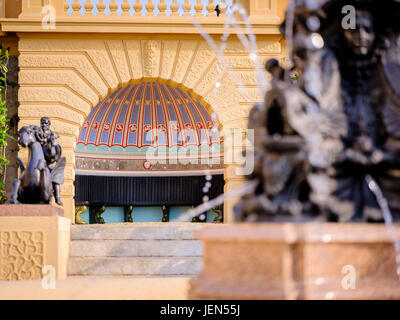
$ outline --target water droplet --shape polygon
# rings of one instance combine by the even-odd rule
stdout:
[[[319,33],[312,33],[311,36],[311,41],[313,45],[316,49],[320,49],[324,47],[324,41],[322,37]]]
[[[205,214],[202,214],[199,216],[200,220],[204,221],[206,218]]]
[[[222,1],[219,6],[220,6],[221,11],[224,12],[227,8],[228,7],[226,3],[224,2],[226,1]]]
[[[313,10],[314,10],[318,9],[318,1],[314,0],[306,0],[305,3],[308,9]]]
[[[320,21],[318,17],[314,16],[310,16],[306,21],[306,24],[308,28],[312,31],[316,31],[319,30],[320,26]]]
[[[205,193],[208,193],[209,189],[210,188],[205,187],[204,186],[202,190],[204,194]]]
[[[317,278],[315,282],[316,285],[322,285],[325,281],[325,279],[321,277],[319,278]]]
[[[249,54],[249,58],[253,61],[256,61],[258,57],[256,53],[253,52]]]
[[[327,292],[325,298],[328,299],[332,299],[334,297],[334,293],[332,292]]]
[[[374,189],[375,187],[375,183],[372,181],[370,181],[368,185],[370,189]]]
[[[220,88],[221,86],[221,82],[217,81],[215,84],[216,89],[217,88]]]
[[[329,242],[333,239],[332,238],[331,234],[324,234],[322,238],[322,241],[325,243]]]
[[[208,196],[204,196],[203,198],[203,202],[208,202],[209,201],[209,197]]]
[[[206,182],[205,186],[208,188],[209,188],[213,185],[209,182]]]
[[[212,179],[212,177],[209,173],[208,175],[207,173],[206,178],[207,181],[211,181]]]

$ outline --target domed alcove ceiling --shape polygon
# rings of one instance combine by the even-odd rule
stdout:
[[[218,125],[214,123],[206,105],[196,99],[189,90],[172,84],[155,81],[142,81],[118,89],[101,101],[92,110],[82,126],[76,145],[76,175],[120,175],[124,176],[157,175],[180,175],[223,174],[223,144],[219,134]]]

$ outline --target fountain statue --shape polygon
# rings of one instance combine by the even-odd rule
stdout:
[[[204,242],[204,266],[197,278],[192,280],[189,296],[193,299],[399,299],[400,259],[399,226],[391,222],[400,220],[400,27],[400,0],[291,0],[281,31],[285,38],[290,65],[271,59],[265,64],[272,80],[265,82],[256,65],[257,76],[261,89],[266,90],[264,103],[253,107],[249,115],[249,129],[254,129],[254,168],[248,182],[223,197],[241,195],[242,199],[235,207],[235,217],[238,223],[219,228],[210,226],[197,233],[198,238]],[[346,271],[354,280],[350,286],[343,282]],[[206,208],[204,204],[192,211],[198,213]],[[234,5],[232,11],[242,12],[243,8]],[[251,42],[252,35],[247,40],[240,34],[245,45]],[[257,52],[253,46],[248,45],[251,53]],[[357,222],[382,222],[386,225],[378,223],[369,224]],[[214,206],[220,197],[212,200]],[[324,222],[356,222],[350,223],[328,223]],[[239,222],[268,222],[264,223],[243,223]]]
[[[40,127],[33,125],[22,127],[19,131],[19,139],[18,143],[23,147],[28,147],[30,151],[30,157],[28,167],[25,169],[20,159],[21,175],[19,179],[15,179],[13,192],[10,203],[15,204],[50,204],[54,195],[56,203],[62,206],[63,204],[60,197],[60,186],[64,181],[64,170],[66,163],[66,157],[61,157],[62,149],[56,140],[59,136],[49,128],[51,124],[49,117],[42,117]]]
[[[305,0],[292,2],[292,13],[289,8],[287,18],[281,27],[282,33],[289,28],[293,36],[286,39],[292,66],[283,68],[277,60],[268,60],[266,67],[272,77],[270,90],[266,93],[264,105],[255,105],[250,113],[249,128],[255,129],[255,169],[249,179],[258,181],[255,193],[244,196],[235,209],[237,221],[304,221],[315,220],[335,222],[380,222],[384,219],[382,204],[387,203],[394,220],[400,220],[400,27],[400,0],[381,1],[363,0]]]

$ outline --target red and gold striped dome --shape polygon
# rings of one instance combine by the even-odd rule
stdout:
[[[141,83],[120,88],[106,98],[93,109],[83,125],[77,143],[85,146],[92,145],[97,147],[102,145],[110,147],[117,146],[124,148],[132,146],[139,148],[155,144],[170,147],[176,146],[196,145],[220,143],[218,135],[211,131],[214,125],[209,114],[201,103],[195,100],[190,93],[185,93],[178,87],[173,87],[168,84],[163,84],[156,82],[141,82]],[[158,135],[158,141],[153,141],[152,136],[156,131]]]
[[[149,151],[159,149],[166,154],[172,151],[183,152],[197,150],[201,153],[205,151],[214,153],[220,151],[222,144],[217,125],[213,121],[205,106],[193,97],[192,94],[170,84],[165,84],[155,81],[145,81],[118,89],[100,102],[91,112],[82,126],[77,142],[76,152],[77,162],[77,174],[84,169],[91,170],[94,165],[86,165],[84,159],[97,159],[125,160],[148,160]],[[129,164],[129,170],[150,170],[153,166],[148,164],[141,166]],[[168,171],[170,166],[162,167]],[[97,167],[107,167],[105,164]]]

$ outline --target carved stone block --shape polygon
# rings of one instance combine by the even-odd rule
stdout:
[[[24,205],[14,205],[15,216],[0,216],[0,281],[9,280],[30,280],[41,279],[43,275],[42,271],[43,267],[50,266],[54,268],[56,279],[62,279],[67,277],[67,264],[69,253],[70,231],[71,220],[66,218],[57,216],[23,216],[23,214],[18,215],[20,211],[24,211]]]

